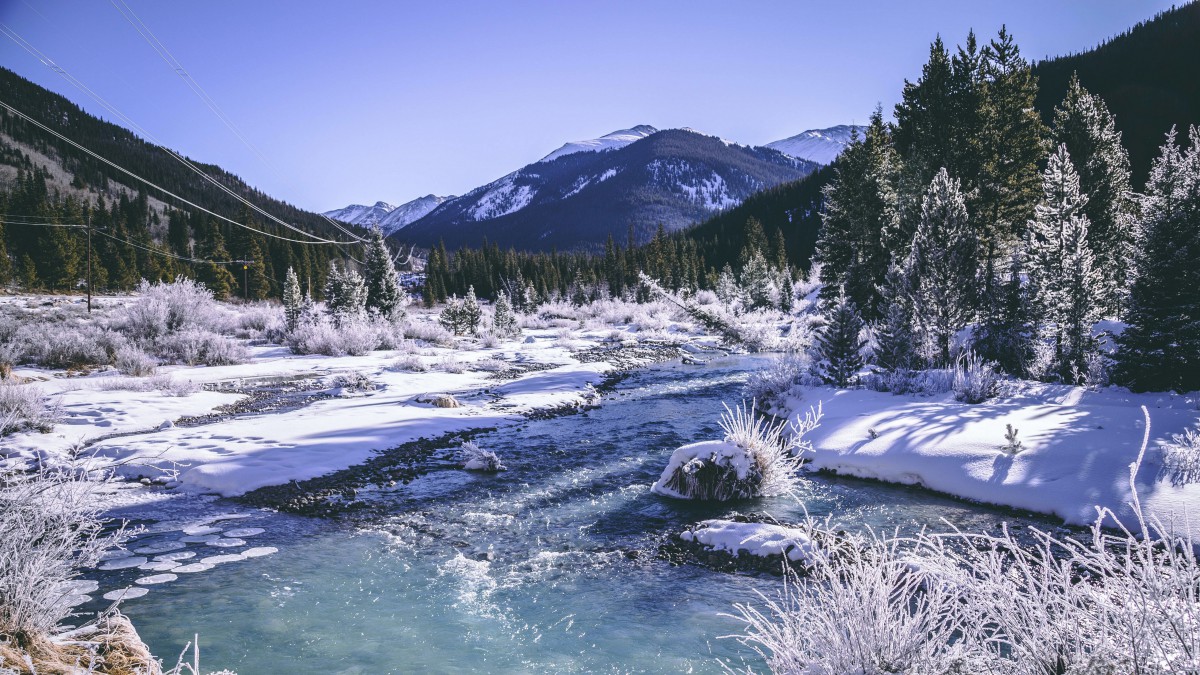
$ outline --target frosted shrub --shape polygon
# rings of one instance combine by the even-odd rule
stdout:
[[[929,579],[913,566],[899,539],[863,538],[845,539],[829,529],[819,539],[826,544],[824,555],[813,557],[804,579],[789,577],[786,595],[777,600],[763,597],[763,610],[748,604],[735,605],[738,616],[746,625],[748,634],[738,639],[760,653],[774,673],[804,673],[808,675],[883,675],[890,673],[945,675],[976,672],[966,666],[963,650],[950,643],[958,626],[956,610],[957,595]],[[831,552],[827,542],[841,543]]]
[[[43,367],[67,369],[88,368],[110,364],[117,350],[128,342],[122,335],[91,324],[72,322],[32,323],[24,325],[19,329],[15,339],[25,346],[23,360],[35,363]]]
[[[481,448],[473,442],[467,441],[462,444],[456,455],[458,460],[466,470],[486,472],[497,472],[506,470],[499,457],[492,451]]]
[[[157,352],[160,357],[169,362],[179,362],[189,365],[201,365],[210,366],[233,365],[243,363],[248,359],[248,353],[244,346],[226,337],[202,328],[188,328],[169,335],[157,341]]]
[[[155,358],[136,346],[129,345],[118,349],[114,361],[114,365],[120,373],[136,377],[148,377],[155,373],[158,363]]]
[[[442,346],[453,346],[455,337],[445,328],[437,323],[412,319],[403,324],[403,333],[405,338],[422,341],[431,344]]]
[[[320,317],[313,321],[301,324],[288,338],[288,345],[296,354],[319,354],[328,356],[363,355],[379,348],[385,339],[390,347],[399,346],[404,339],[393,331],[390,323],[381,319],[373,319],[363,314],[342,316],[339,323],[328,317]]]
[[[178,397],[184,397],[192,394],[198,391],[200,386],[190,379],[181,379],[175,378],[169,375],[158,375],[149,379],[150,386],[155,390],[167,396]]]
[[[31,384],[19,384],[4,380],[0,385],[0,436],[26,429],[32,429],[45,433],[51,431],[58,418],[58,410],[49,405],[41,389]]]
[[[452,355],[448,354],[439,359],[434,365],[434,369],[441,372],[452,374],[459,374],[464,372],[464,365]]]
[[[488,349],[493,349],[499,347],[501,343],[501,336],[491,330],[482,330],[479,335],[479,344],[481,348]]]
[[[399,358],[390,365],[389,369],[393,371],[422,372],[427,372],[429,368],[420,357],[414,354],[409,354]]]
[[[260,339],[277,340],[286,334],[286,322],[283,309],[276,305],[264,302],[242,305],[238,309],[236,318],[238,336],[249,339]]]
[[[122,331],[132,339],[140,341],[153,341],[189,327],[202,327],[208,330],[220,331],[228,324],[229,315],[213,297],[211,292],[201,284],[186,278],[180,278],[172,283],[159,283],[151,284],[143,280],[138,288],[139,298],[125,307],[121,319]]]
[[[749,377],[744,389],[746,397],[761,402],[768,407],[781,404],[785,396],[810,372],[811,362],[806,354],[794,352],[777,357],[765,368],[754,371]]]
[[[12,473],[0,475],[0,634],[14,641],[19,648],[45,647],[49,636],[69,614],[64,587],[85,568],[95,567],[105,550],[120,543],[124,535],[122,530],[106,534],[101,503],[96,494],[99,483],[91,481],[83,471],[57,472],[41,470],[33,473]]]
[[[1176,485],[1200,482],[1200,427],[1187,429],[1181,433],[1172,435],[1170,440],[1163,443],[1161,447],[1161,460],[1163,473]]]
[[[652,488],[658,494],[687,499],[725,501],[791,493],[798,480],[796,473],[801,463],[799,455],[792,452],[793,446],[803,442],[803,433],[816,426],[819,414],[813,424],[789,440],[785,438],[786,422],[772,422],[758,416],[754,406],[727,407],[719,422],[724,433],[724,440],[695,443],[674,450],[667,467]]]
[[[986,361],[975,352],[967,352],[959,357],[953,370],[953,388],[956,400],[972,404],[980,403],[996,396],[999,388],[999,379],[996,373],[995,364]]]

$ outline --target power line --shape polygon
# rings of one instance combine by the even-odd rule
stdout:
[[[4,102],[0,100],[0,106],[15,115],[31,123],[90,156],[171,197],[185,204],[223,221],[265,236],[288,242],[308,245],[327,244],[341,245],[355,242],[341,242],[329,240],[311,241],[291,238],[260,230],[218,214],[208,209],[166,189],[101,156]]]
[[[13,41],[53,71],[57,73],[74,86],[91,97],[104,108],[172,157],[222,191],[268,219],[286,228],[313,239],[313,243],[346,244],[359,242],[340,242],[336,240],[322,238],[290,224],[265,211],[202,170],[187,159],[172,150],[157,140],[153,135],[64,69],[5,24],[0,23],[0,32]]]
[[[185,83],[197,96],[253,154],[279,178],[281,174],[276,168],[246,137],[220,107],[149,27],[124,0],[109,0],[114,7],[150,46],[158,55]],[[339,231],[361,242],[361,238],[321,212],[320,216]]]
[[[53,227],[80,229],[90,229],[96,233],[126,245],[152,253],[179,260],[188,262],[206,264],[230,264],[248,262],[243,260],[218,261],[182,256],[166,251],[149,247],[135,242],[129,241],[108,233],[101,229],[81,223],[18,222],[0,219],[0,224],[6,224],[28,226]]]

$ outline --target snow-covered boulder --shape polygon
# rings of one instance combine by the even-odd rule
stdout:
[[[756,522],[737,522],[729,520],[714,519],[703,521],[681,533],[678,538],[686,542],[693,542],[711,550],[723,551],[737,558],[743,554],[760,557],[784,557],[791,562],[807,562],[813,560],[818,551],[817,545],[805,530],[776,524]]]

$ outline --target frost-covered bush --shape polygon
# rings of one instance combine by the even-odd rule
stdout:
[[[471,364],[471,369],[477,371],[495,373],[507,371],[511,367],[508,363],[500,359],[492,358],[485,358]]]
[[[455,357],[451,353],[443,356],[434,364],[433,368],[438,371],[451,374],[459,374],[465,371],[464,365]]]
[[[319,317],[312,321],[302,323],[288,337],[287,344],[296,354],[319,354],[328,356],[363,355],[380,348],[385,344],[390,348],[402,345],[403,339],[388,320],[363,314],[348,314],[340,317],[340,321],[331,317]]]
[[[501,336],[490,330],[481,330],[479,336],[479,344],[481,348],[488,349],[493,349],[500,346],[501,342]]]
[[[0,634],[14,641],[18,648],[44,647],[50,635],[71,612],[66,600],[68,584],[86,568],[94,567],[105,550],[120,543],[124,532],[107,533],[102,504],[96,493],[99,483],[91,481],[85,472],[40,470],[32,473],[11,473],[0,475]]]
[[[147,377],[153,375],[157,369],[158,363],[156,359],[138,347],[131,345],[127,345],[117,350],[113,364],[120,373],[136,377]]]
[[[221,332],[228,327],[230,315],[214,298],[212,292],[192,279],[180,278],[171,283],[150,283],[143,280],[138,288],[139,298],[125,307],[122,316],[118,319],[121,331],[131,339],[143,342],[151,342],[170,334],[192,327],[201,327],[207,330]]]
[[[811,424],[801,429],[797,426],[791,438],[786,437],[787,423],[770,421],[757,415],[755,407],[743,405],[733,409],[726,406],[720,422],[724,435],[723,440],[694,443],[675,450],[662,474],[651,489],[658,494],[683,499],[726,501],[784,494],[793,490],[798,480],[796,473],[802,460],[792,449],[803,443],[803,435],[819,423],[820,413],[816,412]]]
[[[1181,433],[1172,435],[1170,440],[1161,444],[1161,460],[1163,473],[1176,485],[1200,482],[1200,427],[1187,429]]]
[[[783,398],[796,386],[807,382],[811,368],[811,361],[806,353],[792,352],[777,357],[766,367],[755,371],[749,376],[744,389],[745,396],[751,400],[760,401],[766,408],[782,403]]]
[[[265,302],[258,302],[239,306],[236,315],[236,328],[238,336],[249,339],[257,339],[280,340],[287,332],[287,326],[283,308],[277,305]]]
[[[481,448],[472,441],[467,441],[461,445],[456,455],[458,460],[466,470],[486,472],[493,472],[506,471],[505,467],[495,452]]]
[[[188,379],[176,378],[169,375],[157,375],[149,379],[149,384],[157,391],[167,396],[180,397],[188,396],[196,392],[201,388],[192,380]]]
[[[19,384],[9,381],[2,381],[0,385],[0,436],[26,429],[32,429],[45,433],[51,431],[59,416],[58,409],[50,405],[41,389],[31,384]]]
[[[986,361],[980,356],[973,352],[967,352],[959,357],[953,370],[953,388],[956,400],[972,404],[981,403],[996,396],[999,390],[999,380],[996,370],[995,364]]]
[[[33,322],[22,325],[18,330],[15,340],[24,346],[21,360],[48,368],[73,369],[89,368],[110,365],[118,349],[127,344],[127,340],[120,334],[93,324],[69,321],[47,323]]]
[[[389,370],[396,371],[419,372],[426,372],[430,369],[421,358],[414,354],[409,354],[400,357],[390,365]]]
[[[412,318],[402,324],[402,331],[405,338],[413,340],[418,340],[431,344],[442,346],[451,346],[455,343],[453,334],[438,323],[427,321],[423,321]]]
[[[874,391],[889,392],[897,395],[910,394],[924,396],[932,396],[948,392],[953,389],[955,380],[955,371],[946,369],[913,370],[903,369],[895,369],[888,371],[874,372],[863,378],[863,384]]]
[[[220,334],[198,327],[192,327],[167,335],[156,342],[156,351],[159,357],[169,362],[177,362],[189,365],[201,365],[210,366],[233,365],[243,363],[249,358],[246,348],[241,344]]]

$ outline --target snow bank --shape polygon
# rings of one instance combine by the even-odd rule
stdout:
[[[1095,521],[1097,505],[1112,509],[1127,526],[1136,527],[1130,507],[1129,466],[1136,460],[1146,426],[1140,405],[1149,407],[1151,420],[1150,447],[1138,476],[1137,488],[1146,511],[1200,538],[1200,484],[1175,486],[1162,478],[1161,444],[1197,420],[1196,400],[1171,394],[1132,394],[1116,387],[1093,393],[1082,388],[1025,382],[1012,385],[1013,392],[1002,398],[975,405],[955,402],[949,394],[939,399],[923,399],[862,390],[807,389],[805,400],[824,399],[827,413],[821,427],[809,434],[814,448],[807,456],[809,469],[920,486],[967,499],[1059,516],[1068,524],[1085,525]],[[1016,455],[1003,451],[1007,424],[1016,428],[1023,448]],[[788,406],[797,411],[808,403],[792,398]]]
[[[806,532],[800,529],[765,523],[752,523],[716,519],[699,522],[694,528],[686,530],[679,535],[682,540],[697,543],[714,550],[726,551],[736,558],[743,552],[749,555],[762,557],[777,556],[786,556],[788,560],[793,562],[813,560],[818,548]]]

